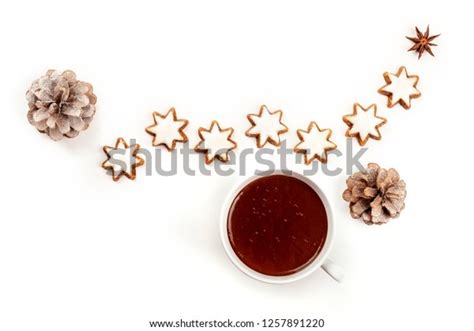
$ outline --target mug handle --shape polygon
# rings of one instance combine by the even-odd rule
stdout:
[[[335,280],[338,282],[342,282],[342,281],[344,277],[344,272],[343,268],[336,264],[331,260],[328,257],[322,265],[322,269]]]

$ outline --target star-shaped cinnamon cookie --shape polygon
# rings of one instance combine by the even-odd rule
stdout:
[[[141,145],[136,144],[129,146],[122,137],[117,139],[114,147],[104,145],[103,150],[107,157],[107,159],[102,163],[102,167],[112,173],[112,180],[117,181],[124,175],[133,181],[136,177],[136,168],[144,164],[144,160],[137,155]]]
[[[171,108],[165,116],[157,112],[153,112],[154,124],[146,128],[146,132],[153,136],[153,146],[164,145],[168,151],[174,150],[177,142],[184,142],[188,141],[188,137],[186,135],[183,130],[189,124],[188,120],[182,119],[178,119],[174,108]]]
[[[355,103],[353,107],[353,113],[348,115],[343,116],[343,121],[350,127],[346,132],[346,137],[356,137],[361,146],[365,145],[370,138],[377,140],[381,139],[379,128],[384,125],[387,121],[385,118],[377,116],[377,107],[374,103],[367,108],[365,108],[358,103]]]
[[[257,146],[260,148],[264,146],[267,142],[275,146],[280,146],[280,139],[279,135],[288,132],[288,127],[282,123],[282,116],[283,114],[281,110],[270,112],[268,108],[264,105],[262,105],[258,114],[248,114],[247,117],[249,121],[253,126],[246,131],[247,136],[256,138]]]
[[[329,139],[332,133],[332,129],[320,129],[316,122],[312,121],[308,126],[306,131],[301,129],[297,130],[297,134],[300,140],[300,141],[294,148],[295,153],[304,153],[305,163],[309,164],[316,159],[323,163],[327,163],[327,152],[328,152],[337,148],[337,145],[331,141]]]
[[[231,139],[234,129],[230,128],[221,129],[221,128],[218,122],[214,120],[211,124],[210,128],[208,129],[202,127],[198,129],[198,134],[200,138],[200,142],[194,148],[196,152],[203,153],[205,154],[205,158],[206,164],[209,164],[216,159],[226,163],[229,159],[229,152],[237,147],[236,142]]]
[[[421,92],[417,89],[417,85],[419,80],[419,76],[415,75],[408,75],[406,68],[403,66],[401,66],[396,74],[385,72],[383,76],[386,84],[377,91],[381,94],[387,96],[388,100],[387,106],[390,108],[394,107],[396,104],[400,104],[403,108],[408,109],[411,107],[411,99],[417,98],[421,96]]]

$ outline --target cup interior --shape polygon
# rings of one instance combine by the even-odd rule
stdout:
[[[244,179],[237,183],[227,196],[221,211],[220,222],[220,233],[222,242],[227,255],[236,267],[249,276],[253,278],[267,283],[282,284],[292,282],[306,277],[320,267],[326,259],[332,246],[334,234],[334,224],[332,211],[330,205],[326,196],[319,186],[310,179],[298,173],[278,170],[268,174],[251,176]],[[253,181],[266,175],[270,176],[275,175],[281,175],[290,176],[300,180],[313,189],[320,198],[323,203],[327,217],[327,235],[323,246],[318,255],[304,268],[292,274],[283,276],[273,276],[260,273],[247,266],[236,254],[232,248],[228,234],[228,219],[229,211],[235,198],[244,187]]]

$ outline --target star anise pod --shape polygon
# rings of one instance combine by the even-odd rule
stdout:
[[[409,36],[405,37],[414,43],[414,45],[407,51],[414,51],[418,53],[418,58],[419,60],[425,51],[431,55],[434,56],[434,55],[431,49],[431,46],[437,46],[437,44],[431,42],[441,34],[430,36],[429,25],[428,25],[426,30],[423,34],[416,26],[416,32],[417,36],[415,37],[407,37]]]

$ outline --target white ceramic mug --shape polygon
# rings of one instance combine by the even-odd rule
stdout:
[[[221,239],[225,250],[230,259],[236,267],[249,276],[253,278],[264,282],[276,284],[282,284],[292,282],[306,277],[321,267],[325,271],[336,281],[342,281],[344,273],[342,268],[331,261],[328,256],[333,243],[335,227],[332,210],[325,194],[312,180],[298,173],[286,171],[284,172],[279,170],[271,173],[269,176],[277,174],[291,176],[300,180],[307,184],[316,192],[323,202],[327,216],[328,228],[327,236],[323,247],[317,256],[311,263],[301,270],[295,273],[284,276],[272,276],[263,274],[252,269],[245,265],[235,253],[231,246],[228,234],[228,218],[229,210],[237,194],[248,184],[254,180],[263,176],[261,175],[256,175],[248,177],[238,183],[229,193],[223,205],[220,218],[220,229]]]

